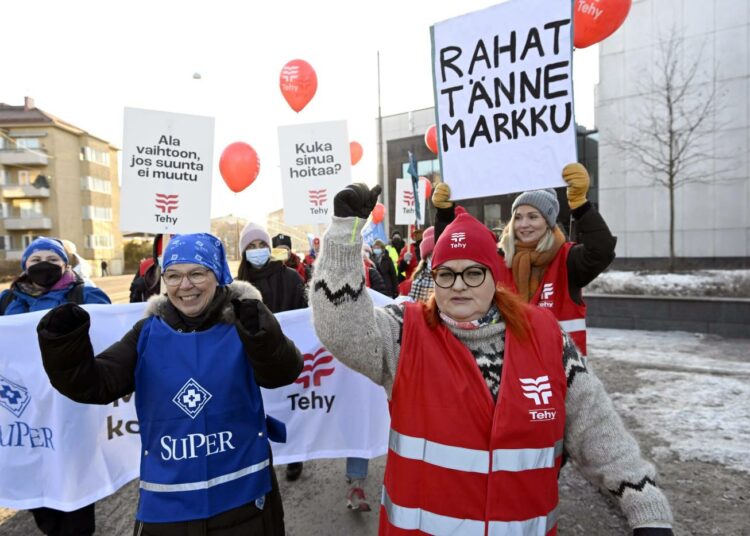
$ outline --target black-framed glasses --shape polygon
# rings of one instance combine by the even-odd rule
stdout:
[[[209,277],[209,270],[195,270],[185,273],[168,270],[161,275],[166,285],[170,287],[174,287],[179,286],[184,278],[186,277],[191,284],[195,285],[199,285],[206,282]]]
[[[454,271],[446,267],[440,267],[431,271],[435,285],[441,288],[451,288],[454,284],[457,278],[461,277],[465,285],[472,288],[478,287],[484,283],[488,268],[481,266],[470,266],[459,272]]]

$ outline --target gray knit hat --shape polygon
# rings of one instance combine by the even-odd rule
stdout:
[[[554,190],[550,189],[529,191],[521,193],[515,200],[512,205],[512,211],[514,214],[517,207],[523,205],[528,205],[537,209],[545,219],[551,229],[554,227],[559,213],[559,204],[557,196]]]

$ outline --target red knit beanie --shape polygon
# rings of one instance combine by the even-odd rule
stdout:
[[[420,245],[420,258],[424,259],[432,254],[435,245],[434,230],[434,226],[431,226],[424,231]]]
[[[433,269],[450,260],[469,259],[489,268],[496,284],[500,279],[501,268],[500,259],[497,250],[496,239],[493,232],[461,207],[457,206],[455,210],[456,218],[444,229],[437,242],[433,251],[432,264]]]

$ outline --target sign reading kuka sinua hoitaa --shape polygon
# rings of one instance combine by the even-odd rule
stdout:
[[[174,234],[210,231],[210,209],[214,131],[214,118],[132,108],[125,108],[124,121],[124,137],[122,162],[121,229],[127,232],[162,233]]]
[[[285,223],[289,225],[312,224],[324,224],[330,222],[333,214],[333,199],[336,193],[351,183],[350,152],[346,120],[286,126],[279,127],[279,153],[281,172]]]

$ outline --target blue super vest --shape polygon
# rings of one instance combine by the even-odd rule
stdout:
[[[136,519],[146,522],[173,522],[208,518],[262,497],[271,490],[270,447],[262,398],[235,327],[229,324],[219,324],[206,331],[187,333],[177,332],[155,315],[144,323],[138,342],[138,360],[135,373],[136,410],[139,420],[141,441],[140,498]]]

